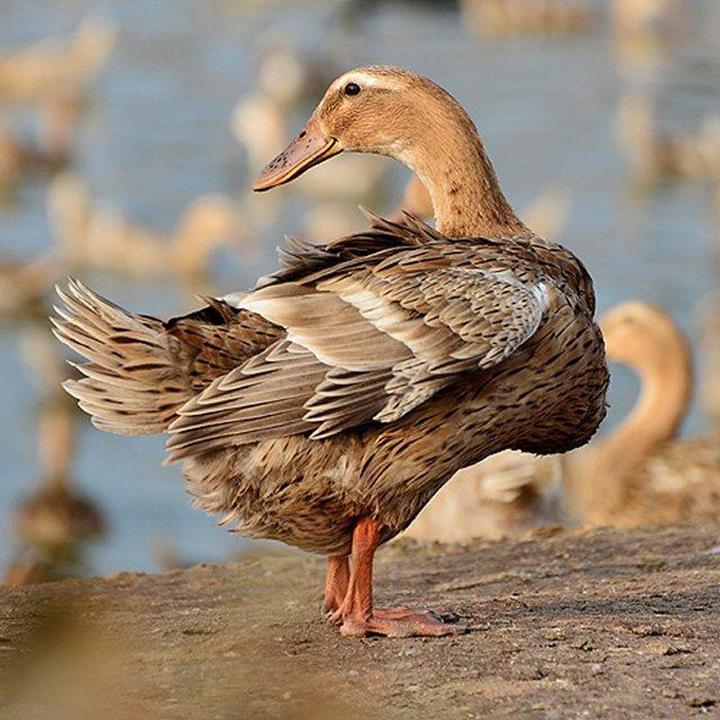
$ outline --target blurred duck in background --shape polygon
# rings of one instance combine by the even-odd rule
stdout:
[[[556,241],[566,224],[571,209],[572,203],[570,192],[564,188],[557,188],[551,187],[541,192],[520,215],[524,224],[539,236],[549,240]]]
[[[357,206],[346,203],[329,201],[316,204],[305,214],[301,234],[301,238],[316,244],[324,244],[360,231],[366,226],[366,219],[362,213],[358,211]],[[403,223],[406,212],[423,220],[432,219],[434,214],[431,197],[422,181],[415,175],[411,175],[405,186],[403,193],[397,206],[385,215],[394,222]]]
[[[326,173],[309,173],[298,181],[297,190],[310,199],[346,203],[376,205],[387,194],[389,162],[386,158],[368,155],[337,157],[337,164]],[[233,112],[231,123],[231,129],[236,139],[247,152],[250,175],[256,175],[263,167],[261,158],[266,158],[284,147],[288,139],[288,120],[290,112],[286,106],[276,98],[261,92],[241,98]]]
[[[55,571],[53,566],[37,548],[25,547],[20,550],[8,564],[3,573],[2,584],[7,587],[12,587],[56,581],[62,578]]]
[[[412,174],[405,187],[397,209],[389,218],[395,221],[399,221],[403,218],[403,213],[406,212],[418,218],[423,219],[433,218],[434,213],[432,201],[429,191],[417,175]]]
[[[145,278],[173,277],[192,284],[207,279],[212,251],[222,245],[236,245],[246,239],[237,206],[230,198],[215,194],[202,196],[190,204],[172,237],[166,238],[146,228],[136,225],[119,211],[93,207],[87,186],[75,176],[64,173],[52,182],[48,192],[47,207],[50,225],[56,240],[58,256],[66,266],[75,270],[79,268],[94,268],[130,277]]]
[[[720,516],[720,436],[684,441],[674,439],[688,408],[692,387],[691,359],[688,343],[670,318],[662,310],[641,302],[628,302],[607,313],[601,322],[609,360],[628,365],[640,374],[642,386],[640,397],[629,417],[609,436],[564,456],[540,458],[524,453],[505,453],[459,472],[424,509],[405,535],[427,541],[459,542],[476,537],[498,537],[524,534],[538,526],[563,520],[583,524],[657,524],[687,521],[701,516]]]
[[[30,322],[23,325],[17,334],[17,350],[26,374],[31,378],[37,390],[37,396],[41,398],[40,408],[48,406],[54,407],[63,406],[77,411],[77,407],[62,389],[62,383],[70,376],[79,377],[79,373],[73,369],[66,356],[53,340],[53,337],[47,326],[47,315],[50,309],[43,306],[43,314],[40,322]],[[52,467],[60,467],[60,463],[46,465],[48,469]]]
[[[274,156],[286,145],[294,117],[304,115],[309,105],[315,105],[329,83],[337,74],[335,61],[285,44],[268,44],[261,52],[255,91],[239,99],[230,119],[230,130],[247,155],[248,174],[253,177],[261,171],[268,157]],[[341,156],[321,173],[309,172],[284,192],[299,193],[313,205],[305,212],[298,235],[316,244],[321,244],[357,232],[366,226],[366,218],[357,210],[358,203],[382,212],[389,210],[386,199],[390,194],[391,164],[386,158],[367,154]],[[278,198],[259,202],[251,196],[242,203],[251,221],[259,225],[272,220],[271,213],[277,209]],[[432,209],[415,214],[419,217],[431,217]]]
[[[703,118],[697,130],[671,133],[661,130],[657,121],[653,103],[647,95],[638,93],[625,97],[619,105],[616,123],[616,130],[620,145],[627,160],[634,184],[646,188],[670,180],[709,181],[720,176],[720,114],[708,115]]]
[[[105,530],[104,520],[95,503],[72,488],[69,478],[69,469],[74,452],[75,414],[65,401],[57,402],[52,398],[43,405],[39,421],[38,436],[42,481],[41,487],[21,504],[14,517],[14,531],[24,547],[5,573],[6,585],[17,585],[59,579],[81,573],[83,568],[82,547],[85,542],[101,537]]]
[[[614,32],[618,38],[627,40],[672,35],[678,28],[680,22],[679,15],[683,5],[683,0],[612,0],[612,19]]]
[[[315,244],[324,244],[360,231],[366,226],[367,219],[354,204],[328,201],[315,204],[305,213],[301,234],[302,239]],[[404,221],[406,212],[419,219],[432,219],[434,214],[431,198],[426,188],[416,175],[412,175],[406,184],[400,201],[392,211],[383,214],[393,221],[399,223]]]
[[[357,210],[358,204],[385,210],[383,203],[388,194],[390,185],[390,162],[385,158],[372,155],[344,155],[337,158],[335,164],[328,167],[326,172],[309,172],[285,192],[298,192],[312,202],[313,206],[305,214],[299,236],[311,239],[313,243],[323,243],[348,235],[363,228],[367,222]],[[278,99],[263,93],[255,93],[240,99],[233,113],[231,128],[236,139],[247,152],[250,172],[254,176],[262,169],[264,160],[278,153],[287,144],[288,134],[287,120],[290,112]],[[263,220],[252,211],[260,204],[251,198],[245,205],[256,222]],[[262,202],[263,207],[257,210],[265,214],[271,205]]]
[[[65,40],[50,38],[0,56],[0,99],[28,103],[43,103],[54,97],[59,89],[67,96],[83,99],[106,64],[113,51],[116,40],[116,28],[114,23],[97,15],[90,15],[79,24],[72,38]]]
[[[504,36],[516,34],[564,34],[586,31],[596,25],[599,18],[596,9],[587,3],[576,0],[460,0],[463,19],[472,31],[482,35],[495,36]]]
[[[258,91],[240,98],[235,106],[230,119],[230,130],[237,141],[247,153],[248,175],[263,167],[263,161],[269,148],[281,147],[286,137],[286,119],[285,106],[271,95],[263,92]]]
[[[668,47],[676,44],[683,37],[685,26],[682,11],[687,11],[686,0],[612,0],[612,26],[617,60],[622,70],[629,71],[639,71],[658,67],[665,54]]]
[[[675,440],[677,431],[688,410],[692,391],[692,362],[688,342],[668,315],[654,306],[639,302],[630,302],[619,306],[605,316],[601,323],[606,342],[608,357],[634,369],[641,378],[641,393],[633,411],[612,434],[565,458],[564,492],[567,509],[571,516],[582,523],[629,525],[686,522],[699,517],[717,517],[720,513],[720,436],[715,435],[687,440]]]
[[[65,359],[44,322],[24,325],[18,336],[18,349],[23,365],[34,382],[41,398],[37,434],[41,481],[37,490],[19,504],[13,518],[13,531],[20,544],[20,548],[4,573],[4,584],[9,585],[23,585],[85,575],[88,569],[84,562],[84,550],[87,543],[100,538],[105,532],[106,522],[96,504],[73,488],[70,479],[70,470],[75,451],[75,438],[79,417],[76,406],[68,400],[60,385],[69,374]]]
[[[268,152],[272,153],[283,147],[287,139],[288,124],[292,117],[317,100],[335,74],[327,72],[334,64],[326,58],[322,59],[289,45],[276,42],[266,42],[260,53],[254,91],[240,98],[236,104],[230,119],[230,130],[247,154],[248,175],[254,177],[264,166]]]
[[[77,419],[66,403],[49,402],[42,408],[38,430],[39,453],[43,480],[41,488],[23,503],[16,515],[15,524],[17,535],[27,544],[38,546],[61,547],[71,545],[78,541],[94,538],[102,534],[104,525],[100,512],[93,503],[72,489],[69,478],[69,471],[74,452],[75,427]]]

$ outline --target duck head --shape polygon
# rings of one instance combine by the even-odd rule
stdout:
[[[684,359],[683,365],[690,364],[688,345],[687,341],[670,317],[662,310],[648,303],[637,301],[630,301],[617,306],[605,314],[600,322],[605,342],[608,359],[622,363],[641,371],[652,364],[665,365],[670,357]]]
[[[374,66],[355,69],[341,76],[332,83],[306,125],[289,146],[265,167],[252,188],[257,191],[267,190],[290,181],[316,165],[344,151],[376,153],[402,159],[401,155],[422,132],[422,122],[417,116],[418,110],[423,108],[426,96],[439,95],[447,102],[458,105],[447,93],[430,81],[399,68]]]
[[[430,80],[404,69],[388,66],[366,66],[347,72],[331,84],[306,125],[290,145],[264,168],[253,187],[254,191],[265,191],[293,180],[309,169],[345,151],[373,153],[391,157],[405,164],[419,177],[431,196],[438,229],[450,236],[511,236],[527,230],[517,218],[501,192],[496,176],[472,121],[460,104],[447,92]]]
[[[641,301],[631,301],[619,305],[604,315],[600,323],[605,342],[608,359],[631,367],[640,377],[641,393],[632,412],[616,432],[603,442],[612,445],[613,438],[623,440],[617,444],[625,448],[627,437],[630,445],[638,443],[638,438],[644,437],[648,447],[673,437],[688,408],[693,387],[692,358],[688,341],[670,317],[659,308]]]

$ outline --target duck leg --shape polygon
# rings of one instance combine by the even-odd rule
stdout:
[[[372,588],[372,570],[374,555],[380,541],[380,529],[377,522],[369,518],[362,518],[357,523],[353,532],[352,561],[347,592],[342,604],[334,616],[341,624],[341,634],[349,636],[363,636],[369,634],[376,634],[391,637],[405,637],[425,635],[436,636],[455,634],[462,631],[460,627],[444,623],[440,616],[430,613],[423,613],[404,608],[377,609],[373,607]]]
[[[349,567],[348,555],[340,555],[327,557],[327,570],[323,608],[324,613],[329,617],[338,612],[347,593],[350,572]]]

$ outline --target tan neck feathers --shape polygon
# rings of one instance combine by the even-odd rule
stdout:
[[[463,109],[449,95],[441,102],[426,101],[421,133],[417,133],[418,141],[404,152],[402,159],[418,176],[426,186],[432,199],[438,230],[449,237],[510,237],[529,234],[528,230],[518,218],[503,194],[494,170],[474,125]]]

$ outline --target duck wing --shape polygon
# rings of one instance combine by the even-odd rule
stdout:
[[[500,253],[468,253],[469,245],[432,237],[421,243],[406,242],[385,247],[378,242],[370,255],[351,252],[352,238],[320,250],[333,258],[320,259],[317,250],[302,272],[302,257],[296,257],[292,269],[239,300],[239,307],[285,329],[285,337],[251,360],[219,378],[179,410],[168,445],[172,460],[210,450],[302,433],[319,440],[373,421],[387,424],[404,416],[469,371],[493,367],[511,355],[537,330],[547,306],[547,291],[542,283],[529,283],[526,272],[522,279],[502,261]]]
[[[74,366],[86,377],[79,380],[67,380],[63,386],[91,416],[93,424],[100,429],[126,435],[144,435],[164,432],[175,417],[178,409],[217,378],[226,374],[246,360],[262,352],[285,333],[255,314],[239,310],[222,300],[208,298],[208,306],[184,316],[164,321],[158,318],[130,313],[94,292],[78,281],[70,281],[67,290],[57,290],[63,306],[55,308],[56,317],[51,318],[57,338],[88,361]]]

